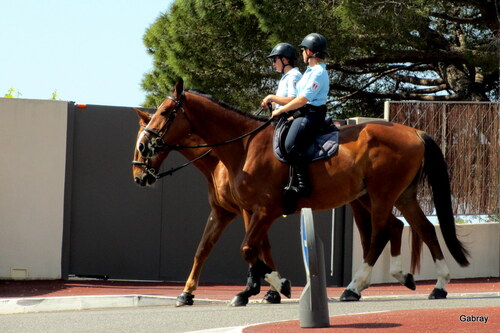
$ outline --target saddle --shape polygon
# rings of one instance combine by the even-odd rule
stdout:
[[[309,146],[303,154],[306,163],[329,158],[337,152],[339,144],[339,129],[334,125],[331,117],[325,118],[325,123],[312,144]],[[286,163],[290,162],[286,152],[285,145],[284,143],[291,124],[293,120],[289,120],[285,117],[281,117],[276,125],[273,138],[273,148],[275,156],[281,161]]]

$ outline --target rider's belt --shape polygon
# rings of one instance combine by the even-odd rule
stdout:
[[[316,106],[308,104],[307,104],[302,107],[294,111],[292,115],[294,119],[305,115],[311,111],[318,112],[323,112],[326,114],[327,109],[326,105]]]

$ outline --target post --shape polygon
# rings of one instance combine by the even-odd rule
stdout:
[[[303,256],[305,267],[307,282],[301,295],[299,302],[299,309],[300,327],[305,328],[310,328],[329,327],[329,318],[328,301],[326,289],[326,284],[324,254],[322,241],[316,236],[312,212],[311,208],[303,208],[301,212],[301,236]]]

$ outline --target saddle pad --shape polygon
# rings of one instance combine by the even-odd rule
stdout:
[[[304,154],[308,162],[310,162],[329,158],[337,152],[339,144],[339,130],[333,125],[328,128],[329,130],[323,132],[315,138],[315,142],[310,145]],[[281,161],[287,163],[286,152],[282,151],[284,145],[282,143],[286,136],[290,123],[287,123],[286,119],[283,118],[279,120],[274,132],[273,143],[273,150],[276,157]]]

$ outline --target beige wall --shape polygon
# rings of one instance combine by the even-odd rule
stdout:
[[[451,278],[500,277],[500,223],[486,223],[484,224],[477,224],[457,225],[457,232],[460,239],[469,250],[471,255],[469,259],[471,264],[467,267],[461,267],[456,263],[446,247],[439,226],[436,226],[436,232],[447,263],[451,272]],[[372,275],[372,283],[392,283],[397,281],[389,274],[390,266],[390,260],[389,243],[375,265]],[[436,271],[430,252],[424,243],[423,247],[421,272],[415,275],[415,280],[434,280],[437,278]],[[408,273],[410,265],[410,246],[409,227],[405,226],[402,239],[402,261],[404,270]],[[354,226],[353,249],[353,275],[356,271],[362,262],[362,250],[358,230]]]
[[[8,279],[15,277],[26,277],[32,279],[61,278],[61,264],[66,150],[67,114],[67,102],[59,101],[0,98],[0,279]]]

